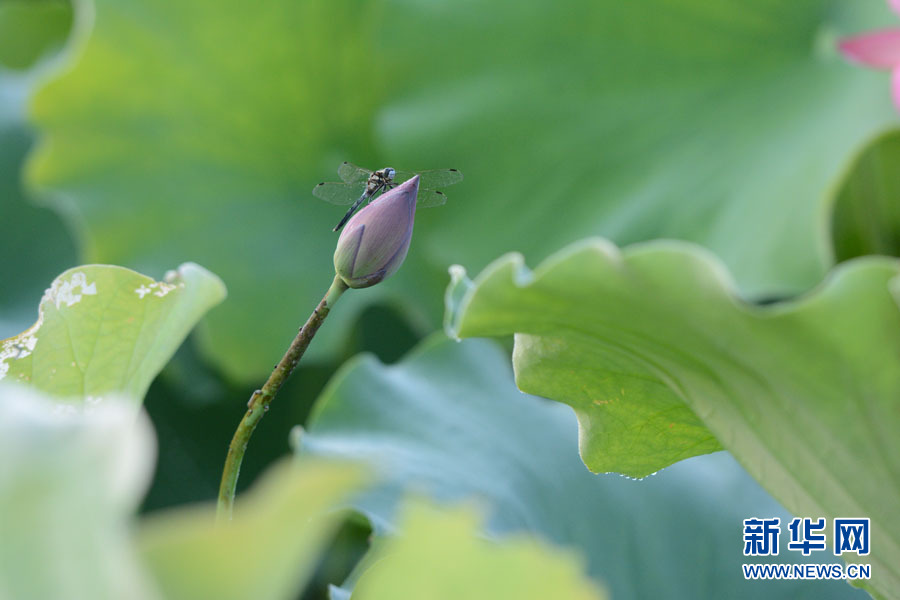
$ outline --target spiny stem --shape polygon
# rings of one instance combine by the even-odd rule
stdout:
[[[303,326],[274,370],[262,387],[253,393],[248,403],[248,408],[237,428],[230,445],[226,459],[219,491],[217,507],[217,522],[227,521],[231,519],[236,488],[242,461],[251,436],[278,391],[296,366],[312,339],[337,300],[348,288],[340,277],[336,276],[330,288]]]

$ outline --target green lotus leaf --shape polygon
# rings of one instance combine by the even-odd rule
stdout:
[[[230,298],[199,332],[199,340],[232,375],[250,380],[269,372],[287,332],[301,325],[333,279],[332,257],[337,237],[326,224],[339,218],[332,206],[313,200],[310,191],[316,182],[332,176],[347,153],[360,153],[370,145],[357,137],[366,130],[386,79],[370,77],[371,65],[366,32],[378,23],[373,7],[353,0],[299,2],[278,0],[263,10],[242,2],[158,2],[79,1],[70,56],[78,62],[36,93],[32,114],[45,135],[31,162],[29,177],[50,201],[79,216],[75,226],[87,225],[82,250],[86,261],[120,264],[144,271],[161,270],[188,257],[222,275],[230,291]],[[313,352],[351,323],[337,320],[324,329]]]
[[[188,262],[158,281],[120,266],[88,265],[70,269],[55,279],[40,301],[38,322],[19,335],[0,341],[0,380],[29,384],[43,391],[79,404],[96,404],[106,395],[113,393],[124,395],[139,403],[154,377],[170,358],[201,316],[225,297],[225,289],[219,278],[197,265]]]
[[[361,470],[347,465],[328,464],[321,461],[304,460],[283,462],[269,469],[261,482],[237,502],[232,523],[215,523],[213,506],[199,506],[156,513],[142,522],[137,534],[140,552],[166,598],[171,600],[205,598],[278,600],[295,597],[310,576],[342,518],[342,514],[330,509],[359,488],[363,481]]]
[[[61,47],[70,29],[72,22],[72,4],[65,0],[4,0],[0,5],[0,66],[17,70],[26,69],[48,53]]]
[[[134,412],[122,403],[108,401],[85,410],[63,410],[58,402],[34,389],[5,383],[0,384],[0,451],[5,458],[0,473],[0,532],[0,597],[45,600],[64,598],[76,600],[157,600],[151,579],[146,576],[131,540],[130,521],[151,478],[156,447],[149,419],[141,415],[136,421]]]
[[[723,257],[746,295],[771,297],[813,286],[832,263],[826,216],[839,178],[865,143],[898,123],[890,102],[888,76],[848,64],[835,50],[838,37],[893,22],[883,1],[797,0],[793,2],[701,0],[495,2],[478,7],[477,15],[454,5],[420,1],[274,0],[263,10],[241,1],[97,1],[80,3],[70,65],[36,93],[31,112],[44,140],[29,166],[28,179],[84,228],[84,260],[121,264],[147,272],[189,257],[221,274],[232,294],[201,330],[203,346],[232,377],[254,380],[268,371],[279,350],[331,282],[332,227],[343,211],[311,197],[312,185],[331,178],[342,159],[377,168],[459,168],[467,181],[450,189],[447,207],[420,212],[408,260],[389,285],[342,300],[342,315],[324,328],[310,358],[334,352],[361,305],[391,296],[423,331],[438,322],[444,268],[453,261],[478,268],[505,251],[518,250],[535,259],[584,235],[603,234],[622,244],[664,236],[699,242]]]
[[[0,527],[0,597],[21,599],[145,600],[203,598],[279,600],[295,596],[303,587],[343,516],[330,508],[360,487],[364,479],[359,467],[311,460],[286,461],[268,471],[261,481],[237,501],[233,522],[216,527],[214,505],[159,511],[139,521],[134,516],[152,475],[155,447],[151,425],[142,410],[137,417],[126,402],[104,402],[79,409],[67,406],[33,388],[5,383],[0,384],[0,450],[6,458],[0,471],[0,510],[5,516]]]
[[[581,573],[581,564],[571,556],[562,554],[536,541],[523,536],[494,543],[479,537],[478,518],[470,511],[462,510],[446,513],[421,505],[410,509],[402,524],[403,534],[391,540],[380,548],[378,561],[362,575],[352,595],[353,600],[386,600],[400,598],[426,598],[434,600],[455,600],[459,598],[491,600],[544,600],[548,598],[564,598],[574,600],[598,600],[607,597]]]
[[[333,590],[332,598],[346,598],[356,581],[383,556],[378,547],[407,532],[397,511],[409,493],[425,494],[443,503],[472,502],[487,516],[483,531],[489,539],[503,539],[515,534],[531,534],[585,558],[589,575],[618,599],[673,598],[793,599],[804,595],[833,599],[866,597],[841,581],[744,581],[740,564],[754,561],[742,554],[741,520],[756,515],[790,518],[726,453],[691,459],[637,482],[617,475],[591,475],[577,455],[577,423],[569,407],[521,393],[514,384],[508,355],[488,340],[463,340],[460,344],[436,335],[396,365],[387,366],[366,355],[345,365],[320,396],[305,432],[298,429],[294,442],[300,454],[367,462],[376,469],[379,485],[351,501],[371,522],[376,532],[373,549],[340,590]],[[800,553],[791,553],[791,562],[836,560],[829,554],[803,558]],[[785,553],[763,561],[786,562]]]
[[[515,334],[514,367],[520,389],[572,405],[579,419],[581,455],[589,469],[642,476],[691,455],[709,451],[711,435],[793,514],[815,517],[869,517],[879,543],[870,556],[850,558],[872,563],[872,579],[865,587],[883,596],[900,587],[900,478],[900,442],[893,433],[900,425],[900,310],[891,290],[897,290],[900,263],[894,259],[866,257],[840,265],[817,290],[798,300],[760,307],[738,301],[734,284],[720,262],[697,246],[679,242],[659,242],[632,246],[622,251],[603,240],[588,240],[561,251],[531,273],[517,254],[499,258],[471,283],[456,269],[457,289],[448,292],[450,329],[461,337]],[[682,427],[691,412],[695,416],[690,431]]]
[[[840,189],[832,219],[832,236],[835,256],[839,261],[870,254],[900,256],[900,206],[897,201],[900,195],[900,132],[893,132],[877,139],[859,155]]]

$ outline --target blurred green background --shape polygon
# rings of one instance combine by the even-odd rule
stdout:
[[[834,42],[842,35],[890,24],[891,15],[881,0],[711,0],[430,2],[425,0],[270,0],[258,4],[224,0],[100,0],[70,4],[56,0],[0,0],[0,254],[0,338],[19,332],[33,321],[40,294],[59,271],[88,261],[121,264],[156,277],[183,261],[195,261],[223,277],[230,297],[210,314],[152,387],[145,402],[159,437],[159,464],[143,511],[214,497],[227,444],[248,398],[332,280],[333,224],[342,212],[309,194],[318,181],[334,180],[340,161],[397,169],[459,168],[466,181],[447,190],[447,206],[419,212],[410,256],[397,276],[374,289],[347,294],[252,440],[240,483],[243,488],[287,448],[288,433],[307,413],[329,378],[344,361],[364,350],[391,364],[440,326],[447,267],[458,262],[474,273],[505,251],[521,251],[532,265],[565,244],[599,234],[621,245],[662,237],[695,241],[724,260],[747,300],[766,301],[800,294],[818,283],[834,262],[866,253],[897,254],[900,235],[895,164],[900,151],[886,75],[852,67],[837,55]],[[340,540],[358,552],[367,534],[366,526],[348,526]],[[851,589],[834,583],[837,596]]]

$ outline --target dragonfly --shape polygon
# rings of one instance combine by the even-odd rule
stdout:
[[[389,166],[375,171],[357,166],[345,161],[337,168],[341,182],[321,182],[313,188],[313,195],[334,205],[352,205],[333,231],[339,231],[364,201],[370,200],[377,194],[393,188],[419,174],[419,189],[417,199],[417,206],[430,207],[443,205],[446,201],[446,195],[438,189],[463,181],[463,174],[456,169],[441,169],[412,172],[395,170]]]

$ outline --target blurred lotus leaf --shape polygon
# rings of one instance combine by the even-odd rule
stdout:
[[[869,254],[900,256],[900,167],[900,132],[893,132],[877,139],[858,156],[838,195],[832,221],[832,234],[835,256],[839,261]]]
[[[233,521],[224,525],[215,523],[213,505],[198,506],[157,513],[142,522],[137,534],[140,552],[157,581],[167,600],[210,598],[225,600],[280,600],[295,598],[309,578],[344,514],[332,509],[361,486],[364,478],[360,470],[349,465],[310,460],[286,461],[268,469],[264,478],[246,495],[238,498]]]
[[[234,521],[226,527],[215,527],[214,505],[159,512],[135,525],[134,513],[151,477],[156,448],[150,423],[142,411],[137,418],[125,402],[109,401],[78,409],[28,387],[0,384],[0,450],[5,458],[0,470],[0,598],[93,600],[205,598],[279,600],[297,596],[344,515],[330,509],[363,484],[362,472],[353,466],[309,460],[290,460],[270,469],[261,483],[237,501]]]
[[[388,285],[364,294],[349,294],[339,318],[328,324],[313,350],[314,356],[334,351],[362,304],[392,295],[405,303],[405,315],[424,329],[438,323],[445,265],[456,262],[478,269],[505,250],[520,250],[533,260],[588,234],[602,234],[622,244],[657,237],[683,238],[703,244],[724,259],[746,295],[767,296],[795,293],[817,282],[831,263],[826,214],[838,176],[865,142],[898,122],[885,89],[885,75],[847,65],[834,49],[838,37],[889,22],[891,13],[881,2],[696,0],[492,2],[465,10],[455,3],[397,0],[276,0],[260,7],[235,0],[163,1],[99,0],[79,3],[72,65],[36,93],[31,112],[44,140],[29,166],[29,181],[83,223],[85,258],[149,271],[190,259],[221,273],[232,295],[201,332],[204,349],[235,378],[254,378],[267,372],[278,349],[331,282],[332,223],[340,213],[309,195],[314,183],[330,178],[341,160],[408,169],[456,167],[466,173],[466,184],[455,187],[445,208],[421,212],[407,264]]]
[[[33,81],[31,77],[0,72],[0,255],[8,258],[0,261],[0,281],[7,282],[0,297],[0,339],[15,334],[28,326],[35,318],[35,301],[54,277],[66,269],[77,264],[75,246],[59,215],[50,209],[31,204],[22,186],[22,168],[33,137],[24,121],[24,109],[29,87]],[[26,251],[28,260],[19,260]]]
[[[72,4],[66,0],[3,0],[0,4],[0,66],[16,70],[26,69],[51,52],[61,47],[72,25]]]
[[[379,549],[377,561],[361,577],[352,595],[352,600],[387,600],[419,598],[433,600],[545,600],[549,598],[564,598],[568,600],[600,600],[607,597],[597,586],[583,576],[578,559],[524,536],[492,542],[479,537],[478,521],[471,511],[460,510],[444,513],[421,504],[410,507],[402,525],[403,534],[387,542]]]
[[[0,386],[0,451],[4,457],[0,473],[0,597],[36,600],[70,599],[77,600],[156,600],[151,581],[144,573],[130,539],[130,520],[151,478],[156,446],[149,420],[143,415],[135,421],[135,412],[121,402],[104,402],[83,411],[65,406],[36,390],[3,382]]]

